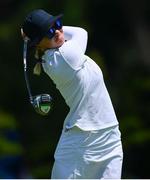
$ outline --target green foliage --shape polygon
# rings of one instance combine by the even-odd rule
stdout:
[[[9,135],[7,138],[6,134],[10,132],[17,133],[17,123],[14,117],[11,115],[7,113],[0,111],[0,157],[3,156],[11,155],[12,156],[17,155],[21,155],[23,153],[23,149],[20,143],[20,142],[15,141],[10,138]]]
[[[144,129],[144,125],[143,123],[138,117],[134,116],[127,116],[129,117],[125,117],[122,119],[121,126],[120,126],[122,131],[123,139],[123,144],[125,149],[130,148],[135,145],[139,145],[141,144],[148,143],[150,140],[150,133],[149,129],[145,128]]]
[[[0,154],[1,154],[0,156],[5,156],[10,155],[8,156],[12,155],[11,156],[17,155],[21,155],[23,151],[23,149],[21,145],[17,143],[13,142],[12,142],[6,138],[4,137],[0,137]]]
[[[16,121],[14,117],[11,115],[2,111],[0,111],[0,129],[11,129],[15,130],[17,127]]]

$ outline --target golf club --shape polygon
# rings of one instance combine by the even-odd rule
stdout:
[[[27,52],[28,42],[28,38],[24,38],[23,56],[24,70],[24,75],[27,88],[27,89],[29,96],[29,100],[33,107],[34,107],[35,111],[41,115],[48,115],[48,114],[50,111],[52,107],[52,99],[50,95],[48,94],[41,94],[34,96],[33,97],[31,91],[28,78],[27,73]]]

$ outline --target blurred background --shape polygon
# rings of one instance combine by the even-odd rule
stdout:
[[[150,144],[150,104],[149,102],[150,82],[150,1],[148,0],[91,0],[32,0],[1,0],[0,5],[0,78],[1,82],[0,89],[0,178],[50,178],[51,169],[54,161],[53,155],[62,129],[63,122],[69,110],[64,100],[49,77],[42,72],[41,76],[37,77],[32,74],[32,67],[36,62],[33,56],[34,51],[30,50],[30,69],[29,76],[34,94],[49,93],[53,96],[54,102],[53,111],[47,117],[43,117],[35,113],[28,101],[28,96],[24,78],[23,69],[22,53],[23,43],[20,33],[20,27],[27,13],[34,9],[41,8],[54,15],[58,15],[60,13],[64,13],[63,22],[66,25],[79,26],[84,28],[88,31],[89,39],[86,54],[95,60],[101,68],[103,72],[105,81],[113,103],[120,125],[120,129],[122,133],[122,139],[124,151],[123,178],[149,178]]]

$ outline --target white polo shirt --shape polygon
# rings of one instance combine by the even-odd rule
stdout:
[[[54,82],[56,86],[64,98],[67,104],[71,108],[64,122],[64,127],[70,128],[76,125],[83,130],[97,130],[112,126],[119,124],[118,123],[107,89],[106,89],[101,70],[95,62],[90,58],[84,54],[86,49],[87,43],[87,32],[83,29],[78,27],[74,27],[64,26],[63,28],[66,40],[67,40],[60,48],[47,50],[41,59],[45,60],[43,64],[43,69]]]

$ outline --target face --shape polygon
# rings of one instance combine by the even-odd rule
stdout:
[[[41,50],[43,51],[47,49],[53,48],[57,48],[61,46],[62,46],[65,41],[64,36],[63,29],[59,29],[61,30],[56,30],[55,32],[55,36],[51,39],[47,38],[49,37],[44,37],[36,47],[36,48]]]

